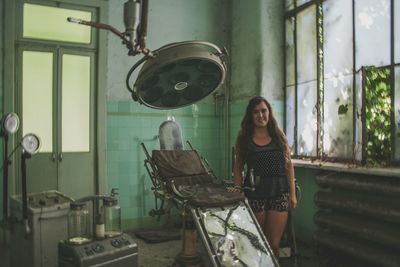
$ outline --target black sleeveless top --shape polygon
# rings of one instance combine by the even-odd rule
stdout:
[[[255,181],[255,191],[245,190],[246,197],[253,199],[264,199],[278,196],[285,192],[289,192],[289,186],[285,168],[285,161],[282,149],[279,146],[273,139],[269,144],[261,146],[256,144],[252,141],[249,142],[248,147],[248,152],[246,160],[247,170],[246,178],[244,182],[245,186],[250,186],[249,176],[250,174],[250,169],[253,169]]]

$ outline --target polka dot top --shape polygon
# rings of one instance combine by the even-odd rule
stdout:
[[[255,181],[255,191],[246,190],[245,193],[248,198],[255,199],[263,199],[278,196],[282,193],[290,191],[284,164],[284,156],[282,151],[278,144],[273,140],[269,144],[260,146],[251,141],[248,146],[248,154],[246,162],[247,168],[247,174],[245,180],[245,186],[250,186],[249,177],[251,168],[253,170]]]

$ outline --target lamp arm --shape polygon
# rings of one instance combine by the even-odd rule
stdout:
[[[151,51],[148,49],[144,47],[134,47],[132,43],[126,37],[126,35],[110,25],[102,23],[93,22],[71,17],[68,17],[67,20],[68,22],[80,24],[100,29],[102,29],[110,31],[116,35],[121,39],[123,44],[126,45],[127,49],[129,50],[128,55],[135,55],[139,53],[142,53],[146,55],[151,55]]]
[[[8,147],[8,135],[4,135],[4,151],[3,170],[3,221],[5,221],[8,217],[8,166],[10,162],[8,158],[7,159]]]
[[[138,99],[136,92],[130,87],[129,81],[132,74],[136,69],[138,67],[145,61],[152,56],[148,55],[146,55],[135,63],[128,72],[127,74],[126,81],[126,86],[129,92],[131,92],[132,96],[132,97],[136,102]]]
[[[68,22],[80,24],[96,28],[101,29],[109,30],[123,40],[124,44],[129,45],[131,45],[130,44],[129,40],[125,37],[124,33],[121,32],[115,28],[110,25],[101,23],[94,22],[92,21],[88,21],[76,18],[70,17],[68,17],[67,20]]]

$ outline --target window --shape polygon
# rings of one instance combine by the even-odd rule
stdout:
[[[286,56],[286,113],[285,128],[291,150],[294,157],[358,163],[374,165],[397,165],[400,161],[400,67],[400,23],[400,7],[398,1],[384,0],[379,1],[369,0],[333,0],[315,1],[285,0]]]

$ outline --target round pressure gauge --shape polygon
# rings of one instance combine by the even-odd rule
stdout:
[[[40,140],[38,136],[34,134],[30,133],[24,136],[21,142],[21,144],[25,152],[31,155],[32,155],[38,152],[40,147]]]
[[[2,119],[2,132],[7,135],[15,133],[18,130],[19,126],[19,119],[16,113],[9,113],[5,115],[4,115]]]

